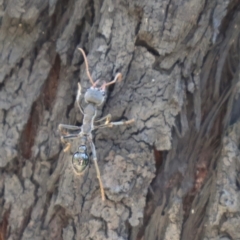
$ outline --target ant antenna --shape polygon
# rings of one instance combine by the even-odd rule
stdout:
[[[83,49],[82,48],[78,48],[78,50],[80,50],[83,56],[86,68],[87,75],[92,85],[94,85],[94,82],[89,71],[87,58],[85,53]]]
[[[102,88],[105,89],[105,87],[110,85],[114,83],[119,79],[120,82],[122,78],[122,74],[121,73],[117,73],[113,81],[106,83],[103,84]]]

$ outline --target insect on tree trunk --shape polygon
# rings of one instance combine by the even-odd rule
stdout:
[[[79,240],[91,239],[132,240],[221,240],[240,239],[239,220],[240,198],[240,162],[239,155],[240,137],[239,108],[240,45],[239,41],[240,17],[239,0],[182,0],[156,1],[150,0],[136,1],[112,0],[96,1],[78,0],[30,1],[6,0],[0,2],[1,15],[0,30],[1,57],[0,74],[0,240],[40,240],[44,239]],[[82,126],[83,116],[76,102],[78,86],[80,82],[82,95],[81,104],[85,107],[84,94],[91,86],[82,55],[77,48],[83,48],[86,53],[92,78],[107,83],[113,80],[117,73],[122,73],[122,81],[108,87],[106,102],[98,108],[96,120],[111,113],[112,121],[116,122],[134,119],[134,123],[111,128],[96,129],[92,134],[106,198],[103,202],[93,161],[94,153],[88,152],[90,161],[89,166],[82,176],[75,174],[71,165],[73,154],[80,148],[78,139],[72,140],[69,153],[64,152],[60,140],[59,124]]]

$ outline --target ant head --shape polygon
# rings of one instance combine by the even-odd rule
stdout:
[[[105,85],[104,84],[100,87],[96,87],[96,86],[98,82],[97,80],[94,85],[86,91],[84,98],[87,103],[92,103],[98,106],[100,106],[105,101],[106,95]]]

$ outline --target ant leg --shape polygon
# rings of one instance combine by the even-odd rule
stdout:
[[[127,125],[132,123],[136,120],[132,119],[131,120],[123,121],[114,122],[110,122],[106,124],[105,124],[95,127],[95,129],[102,128],[117,126],[122,125]]]
[[[72,130],[80,130],[81,128],[81,127],[73,125],[61,124],[59,124],[58,127],[59,131],[61,131],[65,129]]]
[[[105,199],[105,194],[101,178],[99,167],[98,165],[96,151],[95,146],[92,140],[93,139],[89,139],[91,147],[93,157],[93,161],[95,166],[96,171],[98,180],[99,182],[101,193],[102,201],[106,200]]]
[[[65,141],[63,137],[60,138],[60,139],[63,145],[64,145],[64,149],[63,150],[64,152],[68,152],[69,151],[71,147],[71,143],[66,141]]]
[[[82,108],[80,104],[81,90],[81,86],[79,82],[78,84],[78,90],[76,100],[78,107],[82,114],[84,115],[83,109]]]
[[[68,152],[70,150],[71,146],[72,145],[68,142],[64,144],[66,145],[65,146],[63,150],[64,152]]]
[[[66,140],[79,138],[81,136],[78,134],[68,134],[70,135],[61,136],[61,140],[65,141]]]
[[[61,141],[65,146],[63,150],[64,152],[68,152],[70,150],[71,144],[70,142],[66,141],[67,140],[71,139],[75,139],[79,137],[79,134],[68,134],[70,135],[63,136],[62,135],[60,139]]]
[[[110,122],[112,117],[111,114],[109,114],[104,117],[100,119],[95,121],[95,122],[99,122],[105,120],[106,118],[105,124],[106,124]]]
[[[69,132],[77,133],[75,132],[78,131],[78,133],[81,129],[81,127],[73,125],[59,124],[58,129],[61,135],[65,136],[69,135]]]

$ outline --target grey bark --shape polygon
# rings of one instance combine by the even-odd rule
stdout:
[[[136,1],[112,0],[96,1],[78,0],[74,1],[46,0],[25,1],[11,0],[1,0],[0,5],[0,160],[0,240],[86,239],[189,240],[225,240],[240,239],[240,194],[240,158],[239,85],[240,54],[239,37],[240,21],[239,0],[214,0],[210,1],[196,0],[148,0]],[[81,125],[82,117],[75,103],[77,83],[81,82],[83,94],[90,85],[82,56],[77,47],[85,48],[93,78],[111,81],[117,72],[123,73],[123,81],[109,88],[107,102],[98,112],[99,117],[110,113],[115,121],[135,118],[134,125],[96,131],[94,139],[107,200],[102,202],[94,165],[82,176],[75,176],[71,167],[71,155],[77,150],[78,142],[73,142],[69,153],[63,153],[57,129],[59,123]]]

